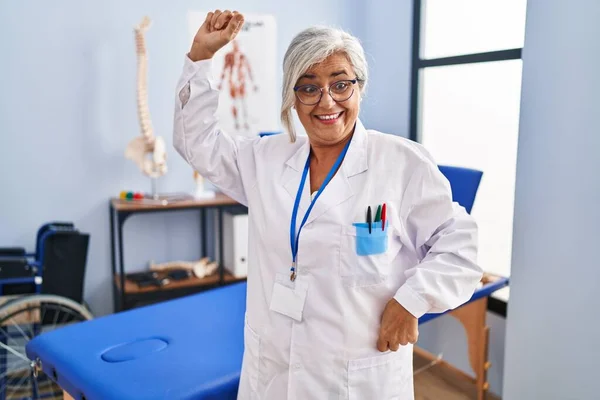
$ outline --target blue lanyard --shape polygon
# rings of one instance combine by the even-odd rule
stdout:
[[[294,281],[296,275],[295,271],[297,266],[297,257],[300,233],[316,201],[332,178],[335,172],[339,167],[343,160],[351,142],[350,139],[332,167],[316,195],[312,200],[309,207],[304,216],[299,229],[297,237],[295,237],[297,215],[302,192],[304,187],[310,164],[310,152],[307,159],[300,184],[298,190],[295,201],[291,220],[290,231],[290,240],[292,255],[292,263],[290,280]]]

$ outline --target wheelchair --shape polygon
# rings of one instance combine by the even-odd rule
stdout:
[[[35,252],[28,254],[24,248],[16,247],[0,247],[0,400],[19,399],[62,399],[63,391],[52,379],[44,374],[35,360],[29,360],[25,352],[26,344],[35,337],[68,325],[93,319],[93,315],[83,301],[83,288],[89,240],[89,234],[78,231],[72,222],[56,222],[45,223],[38,229],[35,245]]]

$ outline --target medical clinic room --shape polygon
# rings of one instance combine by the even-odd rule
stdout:
[[[0,7],[0,400],[600,400],[598,293],[600,266],[596,253],[600,237],[600,0],[263,0],[145,1],[5,0]]]

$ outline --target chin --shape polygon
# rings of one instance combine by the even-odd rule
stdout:
[[[334,143],[342,139],[345,135],[346,120],[345,119],[345,112],[341,112],[337,118],[329,119],[325,120],[316,116],[312,116],[312,124],[314,128],[314,132],[319,139],[325,142]]]
[[[341,127],[335,130],[331,129],[319,129],[313,130],[313,134],[311,136],[315,139],[324,144],[335,144],[342,140],[346,136],[344,131]]]

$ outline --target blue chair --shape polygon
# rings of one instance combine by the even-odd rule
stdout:
[[[478,170],[461,167],[444,165],[438,165],[438,167],[442,173],[448,180],[450,183],[454,202],[455,201],[465,208],[470,215],[479,186],[482,178],[483,172]]]

